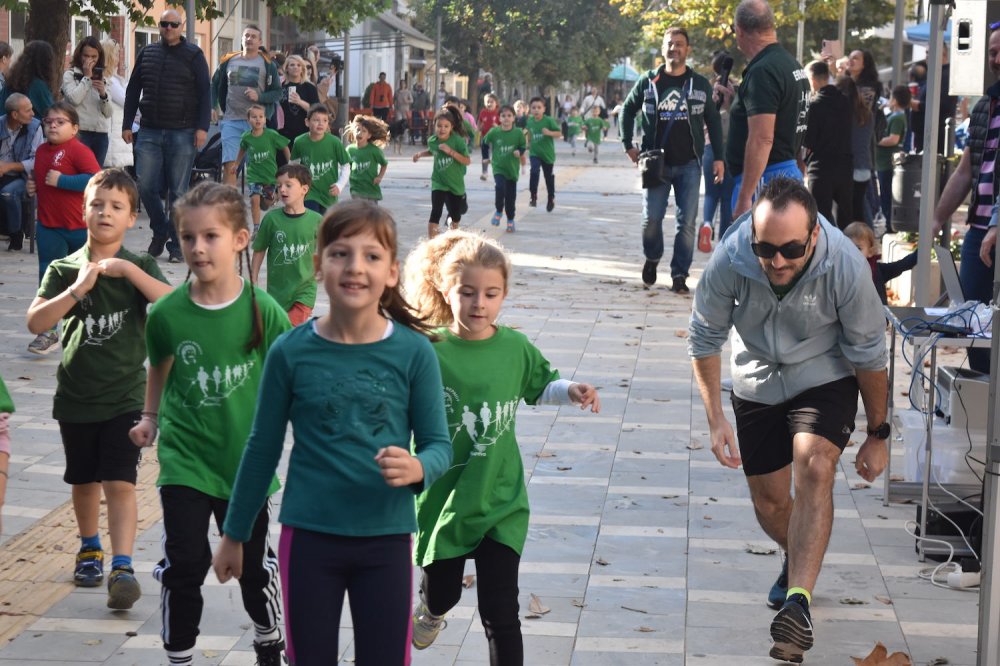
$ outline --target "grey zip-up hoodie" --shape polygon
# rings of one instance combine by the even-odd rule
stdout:
[[[731,365],[734,392],[738,397],[763,404],[780,404],[808,389],[854,374],[854,368],[875,371],[886,367],[887,359],[884,312],[865,258],[839,230],[819,216],[820,231],[811,263],[797,284],[779,302],[751,246],[750,211],[737,219],[713,254],[696,289],[688,340],[689,355],[696,359],[719,354],[733,326],[737,332],[733,337]]]

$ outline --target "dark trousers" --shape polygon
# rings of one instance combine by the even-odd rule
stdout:
[[[162,637],[166,651],[177,652],[193,649],[198,635],[203,606],[201,587],[211,565],[212,553],[208,538],[209,521],[214,517],[217,528],[221,531],[228,506],[227,500],[212,497],[190,487],[169,485],[160,487],[164,526],[164,558],[154,568],[153,577],[161,583]],[[257,516],[250,539],[243,547],[243,573],[239,581],[244,607],[255,625],[255,632],[261,636],[277,631],[281,622],[281,601],[277,558],[268,545],[269,510],[267,504]]]
[[[448,191],[442,190],[432,190],[432,207],[429,222],[431,224],[439,224],[443,212],[446,207],[452,224],[458,224],[467,209],[467,201],[465,195],[458,195]]]
[[[879,193],[881,209],[886,221],[886,232],[892,232],[891,220],[892,206],[892,193],[893,169],[882,171],[877,172],[879,187]]]
[[[846,168],[838,169],[822,169],[809,171],[809,184],[810,190],[817,204],[818,212],[824,216],[830,222],[835,224],[842,230],[853,221],[853,189],[852,170],[849,164]],[[834,205],[836,205],[836,212],[834,215]]]
[[[366,537],[349,537],[322,533],[285,525],[282,529],[279,547],[282,583],[286,601],[287,655],[292,666],[334,665],[339,655],[338,634],[344,594],[348,595],[354,632],[355,665],[360,666],[402,666],[410,663],[410,641],[412,594],[412,538],[410,534],[402,534]]]
[[[518,572],[520,557],[513,549],[485,537],[477,548],[463,557],[435,561],[423,569],[421,588],[424,603],[433,615],[443,615],[457,604],[461,596],[465,562],[470,558],[475,560],[477,576],[478,609],[489,645],[491,666],[519,666],[524,663],[523,644],[518,613]]]
[[[872,226],[872,212],[868,204],[868,193],[870,185],[870,180],[866,180],[860,182],[856,181],[852,182],[853,212],[854,221],[864,222]]]
[[[494,174],[495,186],[495,210],[499,213],[504,210],[508,220],[513,220],[515,216],[516,189],[517,181],[509,179],[504,176],[498,174]]]
[[[960,281],[965,299],[987,303],[991,301],[994,272],[993,267],[986,266],[980,258],[979,253],[986,231],[978,228],[969,227],[966,232],[961,251]],[[991,350],[987,348],[968,348],[969,367],[974,370],[989,373],[991,368]]]
[[[387,123],[389,122],[389,115],[390,107],[378,107],[372,109],[373,115],[377,118]]]
[[[547,193],[550,200],[555,198],[555,186],[553,170],[553,164],[544,162],[539,158],[535,156],[530,156],[530,168],[529,189],[532,200],[537,200],[537,196],[539,181],[539,170],[543,171]]]

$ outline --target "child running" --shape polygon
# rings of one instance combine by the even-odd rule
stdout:
[[[290,328],[287,316],[270,296],[242,278],[235,265],[239,256],[241,270],[249,242],[246,202],[234,187],[204,181],[186,193],[174,206],[182,252],[192,278],[155,304],[149,313],[146,335],[150,366],[143,417],[130,433],[133,443],[141,447],[151,446],[159,433],[159,489],[164,523],[163,557],[152,572],[161,585],[162,638],[170,666],[192,664],[203,608],[201,587],[212,562],[208,534],[211,519],[221,528],[250,428],[265,355],[277,337]],[[282,663],[281,605],[275,556],[268,544],[268,506],[263,506],[250,517],[240,585],[244,607],[254,623],[254,648],[259,663],[277,666]],[[273,473],[264,483],[268,496],[279,488]]]
[[[593,145],[593,163],[597,165],[598,159],[599,147],[606,131],[610,128],[609,122],[601,117],[601,107],[595,105],[592,109],[591,116],[584,121],[587,141]]]
[[[129,441],[129,431],[140,419],[146,382],[144,332],[147,304],[155,302],[171,290],[150,254],[135,255],[122,247],[126,231],[135,224],[140,193],[129,175],[120,169],[107,169],[92,177],[84,192],[87,241],[81,249],[48,265],[37,295],[27,312],[28,327],[33,333],[50,330],[62,319],[64,351],[57,373],[57,386],[53,404],[53,416],[58,422],[66,458],[64,481],[72,486],[72,500],[81,538],[73,579],[78,587],[97,587],[104,581],[104,554],[98,528],[102,490],[107,502],[109,531],[113,555],[108,582],[108,608],[128,610],[142,594],[131,563],[137,527],[136,481],[140,452]]]
[[[249,185],[253,231],[255,237],[260,227],[261,210],[267,210],[274,201],[277,165],[277,152],[282,151],[286,163],[291,155],[287,146],[290,141],[275,130],[266,127],[265,107],[254,103],[248,109],[247,113],[250,129],[242,135],[237,158],[230,166],[231,174],[235,177],[237,167],[247,156],[246,181]]]
[[[496,210],[492,219],[492,224],[497,227],[505,210],[507,218],[507,232],[515,232],[515,211],[516,187],[520,167],[525,163],[526,142],[523,131],[514,127],[515,111],[511,106],[503,106],[499,113],[499,126],[493,127],[483,138],[484,155],[492,148],[493,158],[493,169],[495,184],[495,204]]]
[[[544,100],[540,97],[535,97],[530,100],[529,106],[531,114],[526,121],[526,128],[529,134],[530,145],[530,176],[529,181],[530,199],[529,206],[536,207],[540,168],[544,173],[544,178],[548,197],[546,209],[550,213],[555,207],[555,180],[553,170],[555,159],[555,145],[553,139],[561,136],[561,129],[557,121],[544,113]]]
[[[306,208],[304,202],[312,182],[309,170],[301,164],[287,164],[278,169],[277,182],[283,208],[268,211],[252,244],[251,282],[258,285],[260,269],[268,257],[267,291],[287,313],[291,324],[295,327],[308,320],[312,313],[317,292],[312,259],[316,249],[316,236],[322,217],[317,213]]]
[[[412,601],[412,534],[415,530],[414,496],[432,484],[450,465],[451,450],[446,429],[440,372],[424,327],[400,295],[395,222],[385,210],[362,200],[335,205],[320,227],[315,268],[331,302],[329,313],[291,331],[275,344],[266,362],[253,428],[241,466],[213,566],[221,582],[241,574],[241,553],[282,453],[287,425],[291,421],[294,438],[281,510],[280,567],[285,598],[289,662],[303,666],[334,663],[340,653],[337,638],[345,592],[349,598],[354,629],[355,658],[358,666],[402,666],[410,663],[410,609]]]
[[[572,151],[572,156],[576,156],[576,138],[584,127],[584,120],[580,114],[578,108],[574,106],[570,111],[567,120],[567,135]]]
[[[457,106],[446,105],[436,113],[434,120],[435,134],[428,141],[428,150],[415,153],[412,161],[417,162],[421,157],[434,157],[431,180],[432,207],[428,224],[428,235],[431,239],[436,236],[440,229],[440,222],[443,211],[446,206],[451,223],[451,229],[457,229],[462,216],[468,209],[464,180],[467,168],[471,161],[467,144],[464,138],[463,122]]]
[[[358,114],[345,130],[345,140],[350,144],[347,149],[351,163],[350,186],[352,199],[363,199],[377,204],[383,197],[380,185],[386,172],[388,163],[384,153],[384,148],[389,139],[389,129],[387,124],[377,117]]]
[[[50,263],[77,251],[87,242],[87,226],[83,214],[83,192],[92,175],[101,170],[92,151],[78,140],[79,119],[76,109],[69,102],[61,101],[50,106],[42,123],[47,141],[39,145],[36,152],[33,177],[28,177],[27,190],[29,195],[37,193],[37,214],[36,237],[39,265],[39,283],[43,278]],[[59,342],[58,328],[54,325],[51,329],[38,332],[36,337],[28,346],[28,352],[41,355],[49,353]]]
[[[466,559],[476,560],[479,612],[489,644],[490,662],[493,666],[519,666],[525,662],[518,613],[518,566],[528,531],[529,505],[521,456],[515,436],[515,412],[522,399],[531,404],[579,404],[598,413],[601,401],[594,386],[562,380],[524,334],[495,323],[509,288],[511,267],[508,257],[494,241],[466,232],[451,232],[420,244],[407,259],[407,290],[428,321],[448,326],[438,332],[442,339],[434,345],[441,367],[444,395],[449,397],[446,414],[454,451],[452,468],[417,499],[418,533],[415,548],[415,563],[423,568],[420,597],[413,616],[413,645],[421,650],[431,645],[444,625],[443,616],[460,600]]]
[[[480,178],[483,181],[487,180],[487,169],[490,162],[490,146],[486,139],[486,137],[492,128],[499,125],[499,101],[495,94],[490,93],[486,95],[484,108],[480,110],[477,124],[481,135],[482,172]]]
[[[329,207],[335,203],[349,180],[350,159],[340,139],[329,133],[330,111],[323,103],[317,103],[310,107],[307,116],[308,133],[301,135],[294,140],[291,152],[291,160],[298,160],[310,170],[313,181],[305,202],[306,207],[322,215]]]

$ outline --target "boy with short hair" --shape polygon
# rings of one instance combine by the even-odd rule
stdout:
[[[248,108],[247,116],[250,129],[242,134],[237,158],[230,166],[231,173],[235,174],[237,167],[247,156],[246,181],[249,185],[253,230],[254,235],[259,230],[261,210],[267,210],[275,200],[275,177],[277,168],[277,151],[283,151],[286,163],[290,155],[288,147],[289,140],[274,130],[266,127],[266,113],[263,105],[253,104]]]
[[[277,173],[277,187],[283,206],[268,212],[252,245],[251,275],[256,284],[266,254],[268,258],[267,291],[286,311],[293,326],[297,326],[310,318],[316,300],[317,286],[313,276],[315,268],[313,263],[318,229],[322,221],[321,214],[306,208],[305,201],[312,182],[309,169],[299,163],[281,166]]]
[[[308,133],[302,134],[294,140],[291,152],[291,160],[297,160],[309,169],[312,179],[312,183],[305,200],[306,207],[322,215],[327,209],[335,203],[348,182],[350,174],[350,158],[340,139],[329,133],[329,110],[323,104],[314,104],[309,110],[307,116]]]
[[[87,242],[80,250],[49,264],[27,316],[28,328],[35,333],[51,329],[62,319],[64,354],[58,369],[52,416],[58,420],[66,457],[65,482],[73,485],[72,499],[82,540],[74,574],[75,585],[94,588],[102,583],[104,554],[97,529],[102,489],[106,499],[113,556],[108,583],[108,607],[117,610],[129,609],[142,593],[131,566],[137,519],[135,488],[140,453],[127,434],[140,417],[145,397],[146,374],[144,364],[146,353],[144,330],[146,306],[171,291],[154,258],[148,254],[137,255],[123,248],[124,233],[136,223],[139,193],[130,176],[121,169],[106,169],[93,176],[84,192],[84,216],[87,226]]]
[[[876,152],[876,170],[879,183],[881,208],[886,221],[886,232],[892,232],[891,219],[892,197],[893,159],[895,153],[903,149],[903,139],[906,135],[907,125],[905,110],[909,108],[910,101],[912,96],[907,86],[900,85],[893,88],[890,99],[889,106],[891,112],[887,119],[887,135],[878,141]]]
[[[578,108],[575,105],[570,111],[567,118],[567,137],[571,147],[573,157],[576,153],[576,138],[583,128],[584,124],[584,120]]]
[[[530,173],[529,182],[530,198],[529,205],[533,207],[537,206],[537,195],[539,180],[539,170],[543,170],[548,197],[546,209],[549,213],[554,209],[555,183],[553,168],[555,160],[555,146],[553,138],[561,136],[561,129],[558,121],[544,113],[545,107],[544,98],[534,96],[529,103],[530,114],[526,123],[526,128],[529,134]]]
[[[599,146],[604,136],[605,131],[610,128],[609,122],[601,117],[601,107],[594,105],[591,111],[591,116],[584,121],[587,141],[593,144],[593,163],[597,165],[598,161]]]

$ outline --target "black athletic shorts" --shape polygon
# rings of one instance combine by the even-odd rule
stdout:
[[[733,394],[732,399],[737,425],[737,437],[745,475],[750,476],[765,474],[777,471],[792,463],[793,457],[792,437],[798,433],[811,433],[827,439],[843,451],[855,426],[859,393],[858,383],[853,375],[805,391],[784,403],[769,405],[742,399]]]
[[[124,481],[135,484],[137,479],[137,469],[141,456],[141,449],[133,444],[129,438],[129,430],[138,423],[141,415],[139,411],[132,411],[114,417],[106,421],[90,423],[73,423],[61,421],[59,423],[66,459],[66,470],[63,478],[66,483],[74,485],[105,481]]]

